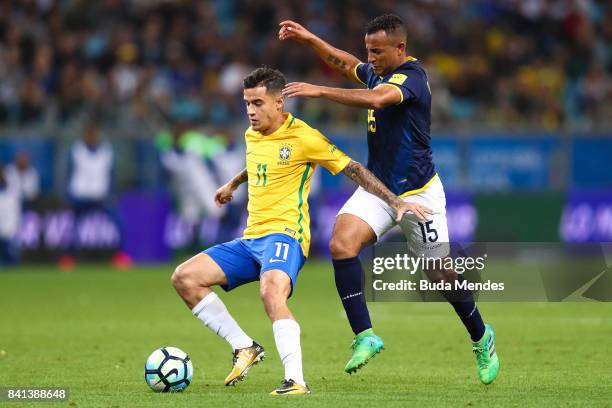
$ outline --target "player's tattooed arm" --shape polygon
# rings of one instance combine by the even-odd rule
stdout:
[[[240,185],[247,181],[248,181],[248,173],[246,167],[229,182],[234,189],[238,188]]]
[[[378,197],[396,211],[396,221],[399,222],[405,213],[410,212],[414,213],[419,219],[425,220],[433,213],[430,209],[419,204],[406,202],[394,194],[372,173],[366,168],[358,162],[351,160],[347,166],[341,172],[354,181],[368,192]]]
[[[215,194],[215,204],[219,207],[230,202],[233,198],[233,193],[240,185],[248,180],[248,173],[246,168],[245,168],[228,182],[217,190]]]
[[[321,86],[300,82],[293,82],[286,85],[282,92],[283,96],[291,98],[299,96],[308,97],[323,98],[346,105],[370,109],[379,109],[403,102],[403,95],[397,87],[390,84],[382,84],[372,89],[352,89],[336,88]]]
[[[353,81],[361,83],[353,72],[355,68],[360,62],[356,57],[344,51],[340,50],[321,40],[322,44],[315,49],[320,58],[324,60],[327,65],[334,69],[347,78]]]
[[[343,169],[342,173],[351,179],[366,190],[368,192],[377,196],[391,206],[401,200],[395,195],[372,173],[360,163],[355,161],[351,160],[347,166]]]
[[[292,39],[310,46],[326,64],[350,80],[361,83],[356,77],[354,73],[354,68],[361,62],[358,58],[349,53],[334,47],[317,36],[298,23],[290,20],[287,20],[280,23],[280,28],[278,36],[280,40]]]

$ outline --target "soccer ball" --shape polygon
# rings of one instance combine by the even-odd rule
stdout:
[[[159,392],[174,392],[181,391],[188,387],[192,379],[193,371],[192,363],[189,356],[183,351],[175,347],[163,347],[154,351],[148,358],[145,365],[145,380],[152,390]]]

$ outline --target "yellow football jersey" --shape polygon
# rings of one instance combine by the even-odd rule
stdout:
[[[244,235],[246,239],[255,238],[274,233],[282,233],[293,237],[300,242],[304,255],[308,256],[310,240],[308,195],[310,191],[312,173],[318,163],[335,175],[343,169],[352,160],[340,150],[318,131],[288,113],[285,121],[281,127],[269,135],[264,135],[250,128],[245,132],[246,150],[246,166],[248,174],[248,220]]]

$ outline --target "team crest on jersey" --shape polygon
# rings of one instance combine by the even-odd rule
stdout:
[[[288,160],[291,154],[291,148],[288,146],[282,146],[279,151],[279,158],[283,160]]]
[[[392,75],[388,82],[396,84],[401,85],[404,83],[407,78],[407,76],[403,74],[397,73]]]
[[[288,144],[284,144],[280,146],[279,151],[279,158],[281,160],[277,163],[280,165],[288,165],[292,152],[292,145]]]

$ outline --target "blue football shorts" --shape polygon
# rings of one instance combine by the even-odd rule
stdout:
[[[274,233],[259,238],[249,239],[239,238],[212,247],[202,252],[208,255],[221,267],[227,278],[227,285],[221,286],[226,292],[247,283],[259,280],[262,273],[275,269],[281,270],[287,274],[291,280],[292,292],[295,286],[298,274],[306,259],[303,254],[301,247],[298,241],[288,235],[280,233]]]

